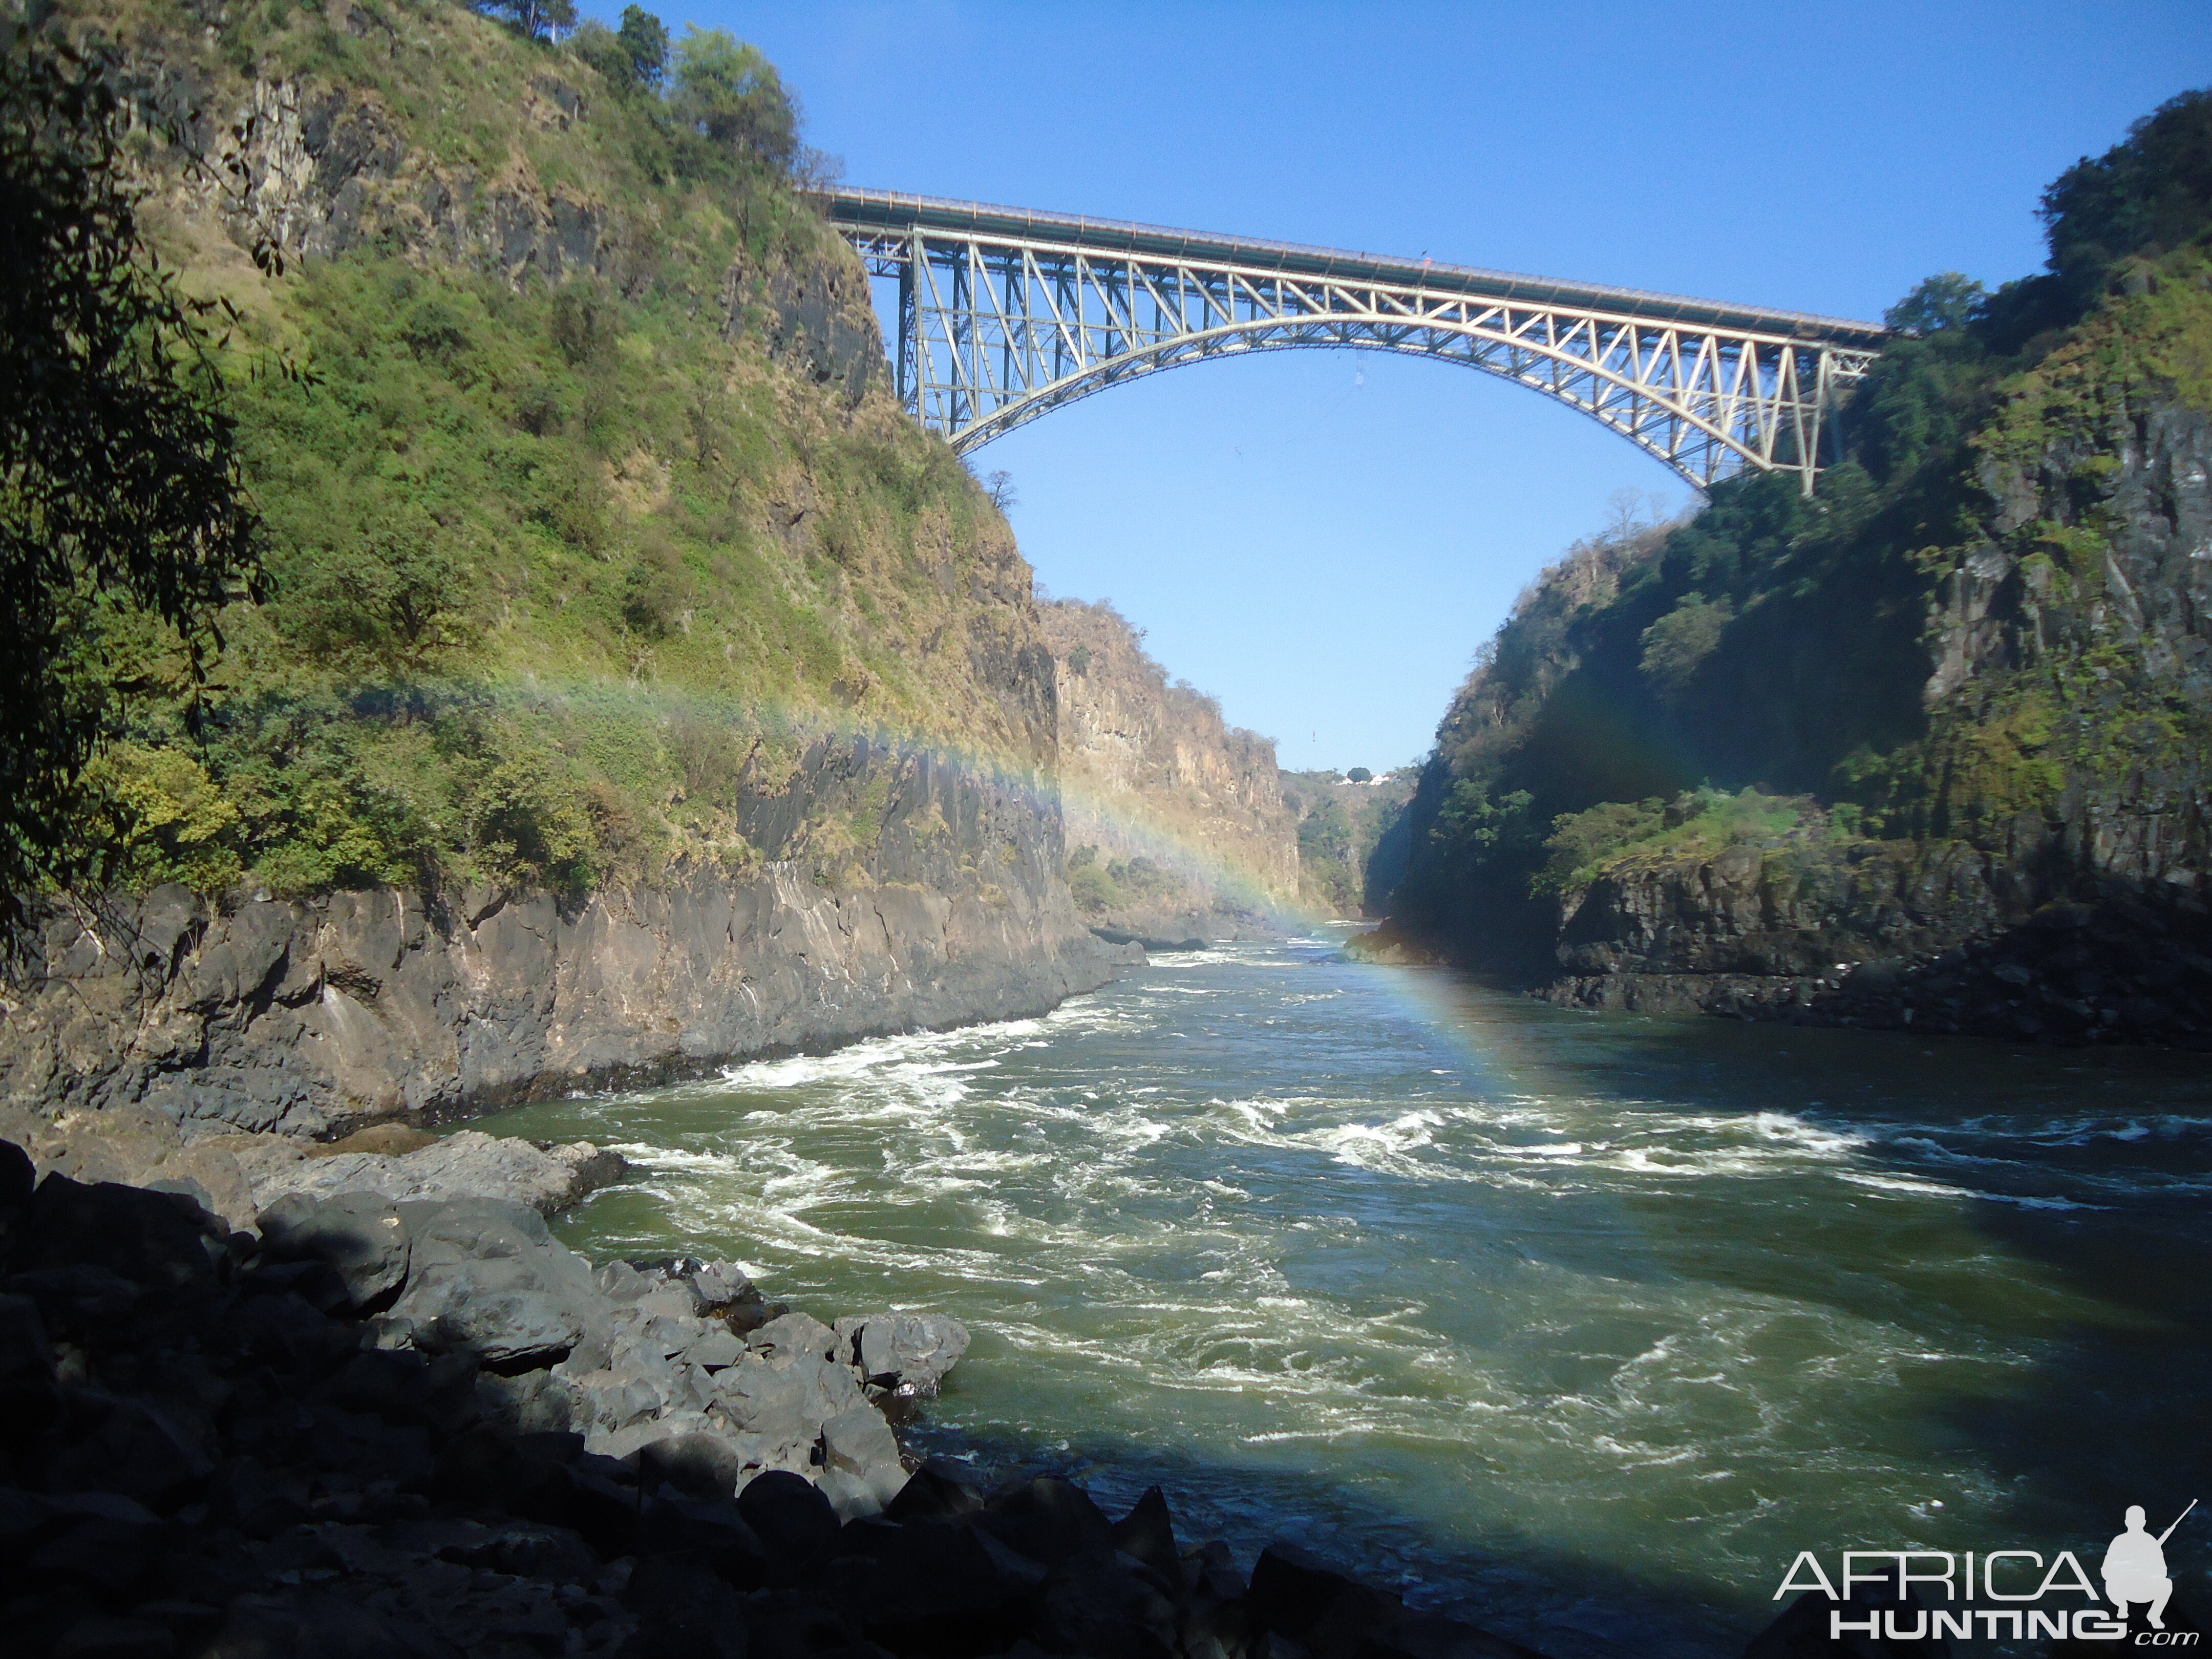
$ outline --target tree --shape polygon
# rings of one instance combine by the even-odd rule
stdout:
[[[1698,670],[1715,652],[1734,611],[1726,596],[1710,603],[1700,592],[1686,592],[1672,611],[1643,630],[1640,670],[1664,702],[1680,703],[1686,696]]]
[[[1884,313],[1884,321],[1889,327],[1917,336],[1966,328],[1987,295],[1982,284],[1957,271],[1938,273],[1923,281],[1902,300]]]
[[[668,32],[659,19],[634,3],[624,7],[616,38],[630,62],[634,77],[640,85],[657,87],[665,74],[670,44]]]
[[[516,31],[529,39],[547,39],[576,25],[576,13],[573,0],[473,0],[478,10],[503,17]]]
[[[2130,255],[2172,251],[2212,232],[2212,89],[2180,94],[2130,126],[2128,138],[2100,158],[2083,157],[2045,191],[2040,208],[2051,246],[2050,267],[2080,302],[2094,291],[2112,264]]]
[[[30,28],[0,27],[0,221],[14,228],[0,243],[0,614],[9,648],[0,659],[0,903],[16,913],[37,885],[98,874],[100,860],[82,834],[77,782],[101,732],[111,696],[91,636],[99,614],[118,605],[143,608],[178,632],[194,687],[221,640],[214,619],[225,601],[259,589],[259,525],[240,477],[233,422],[222,412],[210,307],[183,297],[143,245],[118,163],[118,138],[128,123],[112,88],[120,76],[113,59],[52,43]]]
[[[676,115],[714,143],[781,169],[788,168],[798,152],[798,116],[775,68],[757,49],[719,29],[702,31],[691,27],[677,50],[676,88],[672,101]]]

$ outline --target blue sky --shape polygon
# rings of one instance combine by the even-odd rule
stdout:
[[[2202,0],[2082,3],[1437,4],[870,3],[665,0],[668,24],[725,27],[766,51],[804,105],[810,142],[843,158],[851,184],[1358,249],[1872,319],[1927,273],[1957,269],[1992,284],[2040,265],[2038,192],[2063,167],[2120,139],[2129,122],[2179,90],[2212,82],[2212,17]],[[1143,380],[1061,410],[977,452],[976,465],[1013,476],[1020,543],[1051,593],[1115,600],[1170,671],[1220,696],[1231,720],[1278,738],[1285,765],[1385,768],[1425,753],[1448,697],[1519,591],[1628,489],[1674,510],[1689,490],[1625,441],[1548,399],[1468,370],[1364,353],[1311,351],[1204,364]]]

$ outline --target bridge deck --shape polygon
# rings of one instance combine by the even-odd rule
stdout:
[[[1680,295],[1553,280],[1469,267],[1266,240],[1227,238],[1180,229],[869,190],[840,187],[821,193],[834,223],[886,232],[914,229],[1065,245],[1093,251],[1280,270],[1287,275],[1400,285],[1527,304],[1585,308],[1695,326],[1742,330],[1805,342],[1879,350],[1893,332],[1881,325],[1793,312],[1723,304]]]

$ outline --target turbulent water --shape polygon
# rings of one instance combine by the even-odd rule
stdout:
[[[1565,1012],[1435,970],[1357,966],[1313,939],[1170,955],[1049,1017],[736,1067],[715,1082],[528,1107],[483,1127],[615,1145],[644,1170],[640,1183],[601,1194],[564,1224],[568,1240],[593,1255],[723,1252],[749,1264],[773,1296],[823,1316],[890,1304],[950,1310],[976,1334],[923,1437],[994,1471],[1028,1463],[1074,1469],[1109,1502],[1162,1483],[1190,1534],[1226,1536],[1248,1555],[1279,1534],[1357,1563],[1371,1579],[1561,1656],[1732,1654],[1776,1611],[1769,1598],[1801,1548],[2102,1549],[2130,1502],[2169,1516],[2211,1484],[2203,1406],[2212,1283],[2212,1071],[2202,1058]],[[2203,1585],[2212,1541],[2169,1547],[2184,1598]]]

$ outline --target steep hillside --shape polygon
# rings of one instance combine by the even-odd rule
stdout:
[[[1077,902],[1094,926],[1157,938],[1218,937],[1268,928],[1273,912],[1296,903],[1299,878],[1298,820],[1284,805],[1272,740],[1225,724],[1217,702],[1167,675],[1111,605],[1058,599],[1041,607],[1044,633],[1057,660],[1056,703],[1070,882]]]
[[[1332,771],[1282,772],[1284,804],[1297,817],[1301,890],[1307,906],[1338,918],[1382,914],[1389,893],[1403,877],[1403,860],[1390,855],[1404,837],[1396,832],[1418,781],[1417,768],[1376,776],[1363,768],[1346,775]],[[1383,852],[1377,875],[1374,875],[1378,848]]]
[[[1398,939],[1543,975],[1569,969],[1556,994],[1589,1006],[1701,1006],[2075,1039],[2212,1040],[2207,752],[2212,752],[2212,379],[2211,96],[2188,94],[2146,121],[2112,155],[2075,168],[2046,196],[2053,270],[1989,295],[1957,276],[1933,278],[1889,314],[1903,331],[1845,410],[1848,455],[1807,501],[1780,477],[1730,483],[1692,520],[1585,543],[1526,594],[1447,714],[1412,812],[1414,859],[1392,906]]]
[[[233,306],[228,402],[267,530],[268,600],[233,605],[215,683],[191,687],[174,636],[124,609],[93,617],[84,657],[107,738],[85,781],[84,833],[107,844],[115,897],[56,904],[0,1042],[9,1092],[40,1099],[161,1097],[173,1111],[314,1128],[368,1110],[455,1109],[597,1075],[663,1072],[761,1048],[1041,1007],[1106,972],[1061,882],[1053,663],[1011,532],[944,443],[917,430],[888,396],[865,276],[796,189],[791,109],[771,67],[726,36],[693,35],[664,68],[599,28],[556,47],[441,0],[246,9],[126,0],[66,14],[57,26],[120,45],[147,198],[141,216],[188,287]]]

